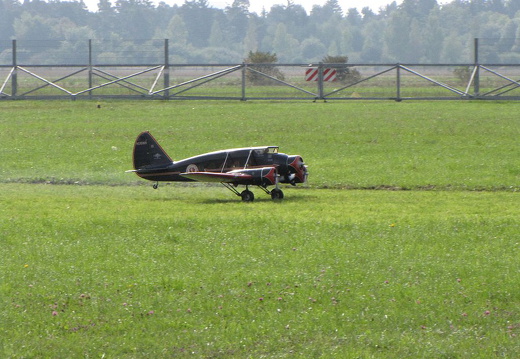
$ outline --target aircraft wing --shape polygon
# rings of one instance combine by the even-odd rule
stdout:
[[[203,182],[234,183],[238,183],[247,182],[251,180],[253,176],[245,173],[235,172],[232,173],[228,172],[224,173],[220,172],[186,172],[180,174],[180,176],[197,181]]]

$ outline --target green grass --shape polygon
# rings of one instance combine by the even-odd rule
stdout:
[[[471,357],[514,356],[518,331],[518,205],[514,193],[355,191],[328,190],[294,191],[290,200],[277,204],[265,199],[248,205],[222,196],[213,188],[176,188],[158,192],[143,187],[61,186],[2,184],[2,192],[12,194],[2,212],[2,234],[5,257],[3,263],[4,347],[7,357],[102,357],[134,357],[195,355],[199,357],[286,357],[343,357],[347,356],[424,357],[455,356]]]
[[[13,358],[103,357],[108,358],[188,357],[225,358],[317,358],[382,357],[465,358],[516,357],[520,332],[520,301],[518,289],[519,226],[518,187],[520,172],[517,143],[518,127],[515,103],[425,103],[102,102],[99,110],[96,102],[23,102],[0,102],[0,156],[3,161],[0,174],[0,245],[3,251],[0,263],[0,357]],[[134,139],[141,130],[150,130],[174,159],[225,147],[276,144],[285,152],[302,155],[311,168],[310,183],[305,187],[285,188],[286,200],[275,203],[259,191],[254,203],[243,203],[223,187],[202,185],[166,185],[155,191],[124,170],[131,168],[131,151]],[[371,191],[363,188],[409,189]]]
[[[131,167],[131,151],[136,135],[143,130],[150,130],[173,158],[178,159],[221,148],[269,144],[279,145],[282,152],[302,155],[310,167],[312,185],[319,186],[361,188],[384,186],[407,188],[430,187],[464,189],[517,189],[520,177],[520,159],[517,142],[520,135],[517,116],[518,104],[513,102],[495,103],[446,103],[432,102],[410,103],[375,102],[323,103],[300,102],[294,104],[255,102],[238,103],[234,102],[103,102],[98,110],[96,102],[22,102],[1,102],[0,139],[4,145],[0,149],[4,162],[0,174],[1,181],[31,181],[44,180],[118,184],[135,182],[137,177],[123,173]]]

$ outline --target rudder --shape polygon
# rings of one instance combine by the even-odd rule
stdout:
[[[133,162],[135,170],[149,168],[162,167],[173,162],[166,152],[162,148],[151,134],[147,131],[140,133],[135,142],[133,153]]]

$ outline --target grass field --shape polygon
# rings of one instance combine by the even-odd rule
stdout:
[[[245,102],[99,102],[43,102],[0,102],[0,244],[3,250],[0,266],[0,356],[7,358],[168,358],[172,357],[239,358],[517,358],[520,332],[519,249],[520,227],[518,199],[520,173],[518,104],[512,102],[402,103],[378,102],[321,103]],[[149,129],[175,160],[215,149],[267,144],[279,145],[282,152],[302,155],[310,169],[309,185],[284,188],[286,198],[279,203],[258,192],[254,203],[244,203],[223,187],[203,185],[165,185],[156,190],[124,170],[131,169],[131,151],[136,135]]]

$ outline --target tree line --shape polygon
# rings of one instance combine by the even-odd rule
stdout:
[[[405,0],[399,5],[394,1],[376,11],[366,7],[359,11],[355,8],[342,9],[337,0],[327,0],[324,5],[314,5],[310,12],[290,0],[282,5],[275,5],[259,14],[251,12],[249,0],[234,0],[231,5],[221,9],[211,7],[206,0],[187,0],[181,5],[169,5],[164,2],[155,5],[149,0],[99,0],[97,11],[89,11],[83,1],[0,0],[0,64],[9,64],[11,60],[11,41],[16,38],[21,59],[42,63],[85,62],[86,42],[91,38],[95,44],[95,60],[109,59],[113,55],[132,57],[137,62],[161,60],[161,52],[157,40],[168,39],[170,63],[241,63],[249,53],[258,51],[276,54],[280,63],[306,63],[319,61],[326,56],[348,56],[350,63],[467,63],[473,61],[473,38],[481,38],[483,49],[480,53],[480,62],[497,63],[520,63],[520,0],[456,0],[440,6],[436,0]]]

